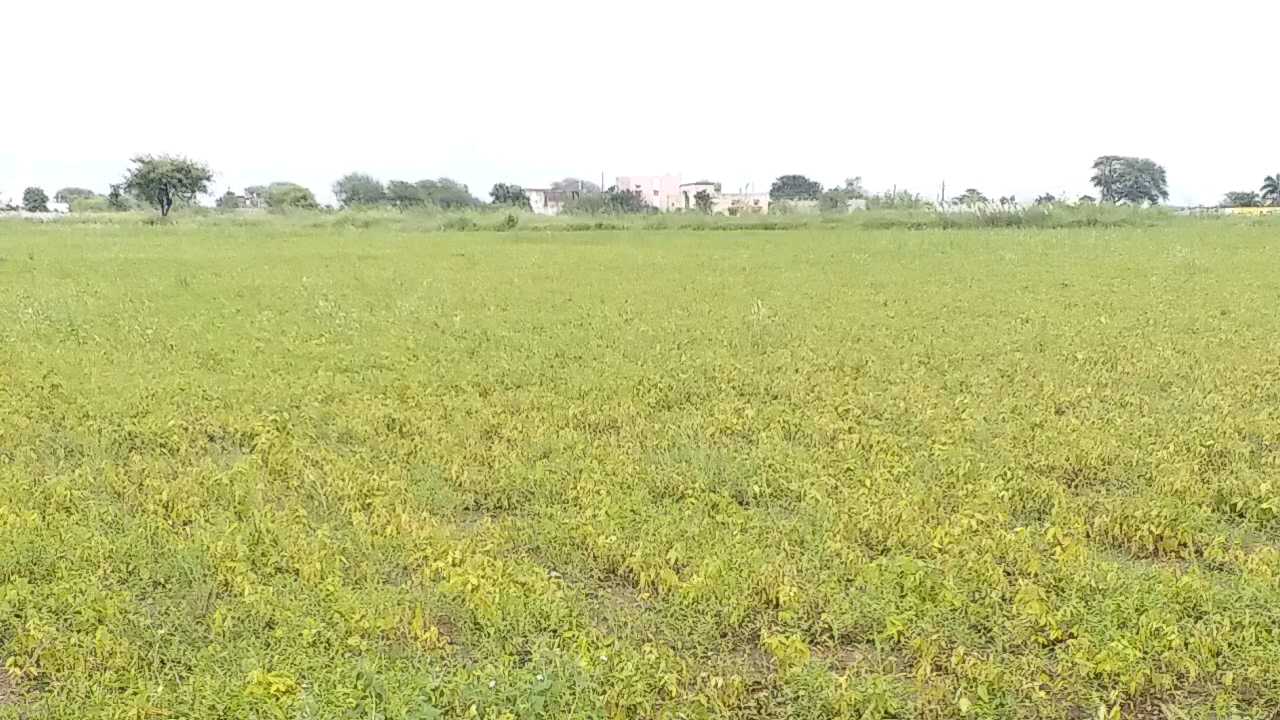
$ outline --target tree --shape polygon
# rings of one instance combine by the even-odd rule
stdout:
[[[96,193],[88,189],[76,187],[64,187],[56,192],[54,196],[55,201],[69,205],[78,199],[96,197]]]
[[[1262,205],[1262,200],[1258,192],[1250,191],[1234,191],[1226,193],[1221,204],[1222,207],[1234,208],[1243,207],[1258,207]]]
[[[569,192],[577,191],[583,194],[593,194],[602,192],[600,186],[590,181],[569,177],[551,183],[550,189],[558,191]]]
[[[1092,184],[1099,189],[1103,203],[1155,204],[1168,199],[1167,178],[1165,169],[1153,161],[1145,158],[1117,156],[1100,156],[1093,164],[1094,175],[1091,179]]]
[[[224,194],[217,199],[215,204],[218,209],[227,211],[240,209],[242,206],[241,198],[231,190],[229,188]]]
[[[136,165],[127,172],[122,185],[122,189],[158,209],[162,216],[167,216],[175,201],[192,202],[201,194],[207,193],[212,174],[206,165],[182,157],[163,155],[139,155],[130,160]]]
[[[413,207],[420,207],[426,203],[421,189],[413,183],[397,180],[388,181],[386,189],[386,198],[392,206],[402,209]]]
[[[695,205],[698,211],[707,214],[711,214],[713,207],[713,199],[710,193],[705,189],[701,189],[696,192],[694,196]]]
[[[48,212],[48,203],[49,199],[46,193],[40,187],[29,187],[24,190],[22,201],[23,209],[28,212]]]
[[[252,185],[244,187],[245,206],[252,208],[262,208],[266,203],[267,186],[261,185]]]
[[[107,199],[107,204],[109,209],[115,211],[125,211],[131,209],[131,204],[129,199],[122,191],[122,184],[111,184]]]
[[[349,173],[334,183],[333,191],[340,205],[344,207],[373,206],[382,204],[386,199],[386,192],[381,182],[366,174],[358,173]]]
[[[1046,206],[1055,204],[1059,201],[1052,193],[1046,193],[1036,198],[1035,205],[1040,206]]]
[[[447,210],[474,207],[482,203],[472,195],[466,185],[446,177],[442,177],[435,180],[421,180],[416,183],[419,192],[426,203]]]
[[[503,183],[496,183],[490,191],[491,204],[515,207],[530,210],[531,206],[529,198],[523,188],[518,185]]]
[[[822,185],[802,175],[793,174],[778,177],[773,183],[770,190],[770,201],[798,200],[814,200],[818,199],[823,190]]]
[[[647,202],[642,192],[635,190],[620,190],[615,186],[604,193],[605,211],[614,214],[647,214],[658,210]]]
[[[91,197],[79,197],[74,199],[70,204],[70,212],[75,213],[106,212],[112,210],[107,197],[103,196],[95,195]]]
[[[310,189],[292,182],[273,182],[263,191],[263,201],[269,209],[280,210],[294,209],[309,210],[318,208],[319,206],[314,195]]]
[[[1280,206],[1280,172],[1265,178],[1261,190],[1261,198],[1266,201],[1271,205]]]
[[[990,204],[990,200],[981,192],[975,188],[967,188],[965,192],[951,200],[952,204],[971,208]]]

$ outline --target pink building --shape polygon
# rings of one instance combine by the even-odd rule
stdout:
[[[660,176],[621,176],[616,179],[616,185],[619,190],[639,192],[647,203],[661,211],[666,212],[678,210],[684,208],[683,199],[681,191],[681,179],[679,175],[662,175]]]

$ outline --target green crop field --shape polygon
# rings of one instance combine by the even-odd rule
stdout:
[[[1161,718],[1271,718],[1280,706],[1280,223],[1166,219],[1146,227],[911,229],[813,223],[790,228],[419,231],[391,224],[181,221],[169,225],[0,222],[0,660],[0,718]]]

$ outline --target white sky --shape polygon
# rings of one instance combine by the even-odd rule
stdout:
[[[387,180],[454,176],[483,198],[496,180],[540,187],[559,177],[672,173],[764,190],[777,174],[799,171],[829,185],[859,174],[869,189],[908,188],[934,198],[944,178],[950,194],[975,186],[990,196],[1088,192],[1089,165],[1100,154],[1146,155],[1167,167],[1173,204],[1214,203],[1228,190],[1256,188],[1280,163],[1280,1],[1123,0],[926,2],[917,0],[751,2],[747,0],[557,0],[550,2],[220,0],[216,2],[63,0],[55,5],[7,2],[0,16],[0,66],[9,69],[0,106],[0,197],[19,196],[25,185],[107,188],[137,152],[180,153],[205,161],[216,171],[216,191],[276,180],[300,181],[328,200],[333,179],[357,169]]]

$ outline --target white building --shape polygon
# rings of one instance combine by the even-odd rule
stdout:
[[[667,212],[679,210],[685,208],[679,175],[661,175],[659,176],[621,176],[616,179],[616,186],[619,191],[631,191],[640,193],[646,203],[662,212]]]
[[[529,200],[531,209],[535,214],[553,216],[560,214],[563,210],[565,203],[578,198],[580,194],[580,190],[567,190],[535,189],[524,189]]]

